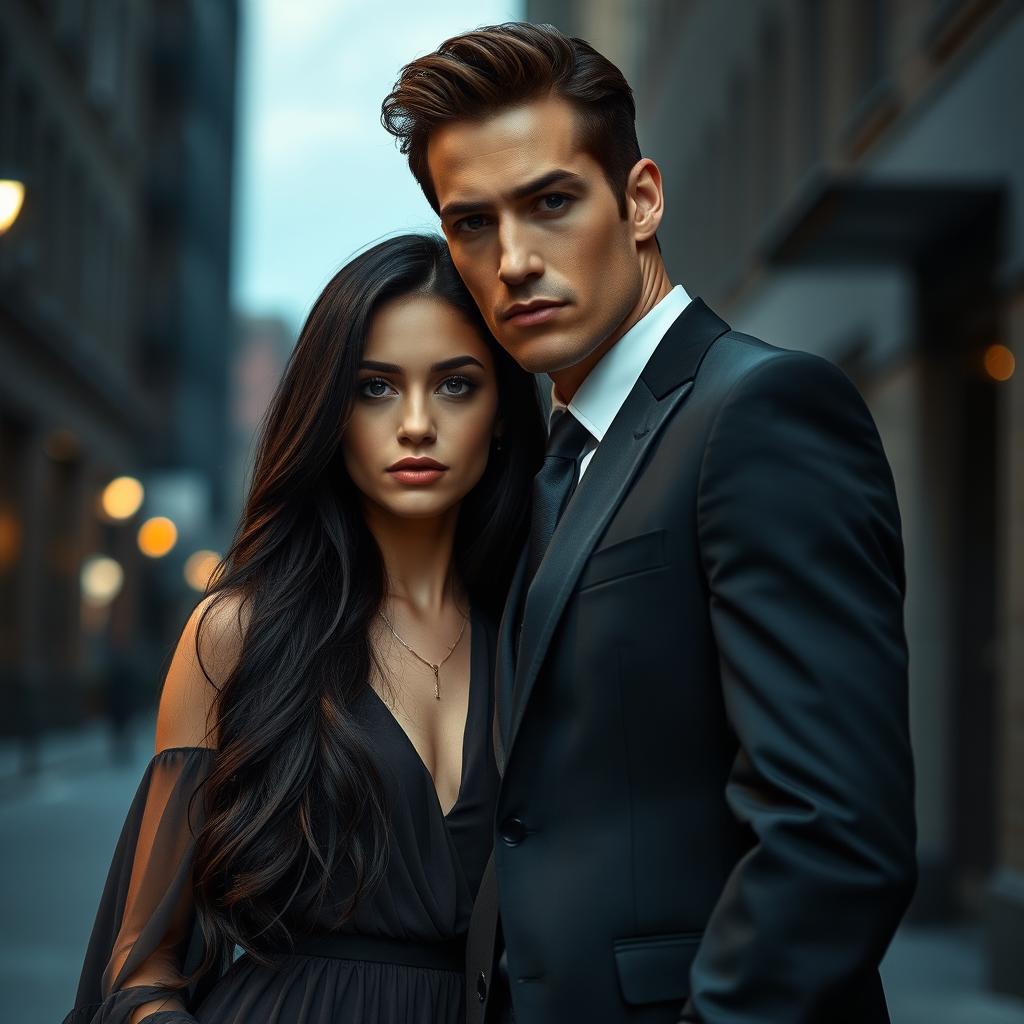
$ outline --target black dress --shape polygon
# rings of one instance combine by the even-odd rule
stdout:
[[[452,810],[444,815],[431,776],[408,736],[380,697],[368,687],[354,709],[371,741],[390,811],[388,866],[381,884],[368,894],[344,929],[345,939],[376,946],[454,948],[467,932],[472,905],[490,850],[497,778],[491,738],[492,680],[495,629],[484,614],[474,609],[471,614],[470,680],[460,791]],[[120,987],[154,953],[178,971],[190,972],[202,957],[202,938],[190,907],[191,865],[195,832],[201,824],[201,800],[189,800],[212,766],[216,751],[195,747],[164,750],[150,761],[121,833],[90,940],[75,1005],[63,1024],[127,1024],[134,1008],[168,993],[153,986]],[[443,967],[415,965],[399,954],[394,961],[292,953],[278,957],[274,966],[263,966],[243,954],[220,977],[205,976],[198,986],[179,991],[191,1014],[164,1011],[145,1020],[160,1024],[189,1020],[208,1024],[456,1024],[464,1019],[464,977],[460,959]]]

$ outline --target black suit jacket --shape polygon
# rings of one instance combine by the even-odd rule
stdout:
[[[902,606],[904,581],[899,519],[892,479],[873,421],[843,372],[815,355],[786,351],[737,333],[696,299],[670,328],[599,446],[552,539],[523,605],[518,660],[511,611],[524,597],[521,564],[498,639],[496,736],[503,775],[498,802],[495,853],[474,917],[469,946],[468,999],[470,1022],[483,1020],[492,972],[498,898],[517,1024],[705,1021],[709,1024],[872,1024],[889,1020],[876,968],[913,891],[915,835]]]

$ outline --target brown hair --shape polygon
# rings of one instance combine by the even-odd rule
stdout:
[[[582,148],[597,160],[619,202],[620,215],[626,216],[625,189],[629,172],[641,156],[635,128],[635,105],[631,88],[618,68],[582,39],[567,36],[552,25],[510,22],[483,28],[448,39],[435,51],[404,66],[391,93],[383,101],[381,118],[384,128],[400,140],[401,152],[407,154],[410,168],[435,212],[440,209],[427,164],[427,145],[431,131],[440,125],[457,120],[480,118],[552,93],[574,105]]]

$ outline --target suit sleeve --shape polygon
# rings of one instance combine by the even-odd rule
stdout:
[[[721,1024],[805,1024],[852,1019],[850,1001],[869,983],[913,892],[916,879],[912,765],[908,734],[906,649],[903,625],[904,572],[899,516],[892,478],[875,426],[859,394],[840,370],[814,355],[787,353],[763,361],[733,386],[709,434],[699,483],[698,529],[726,710],[739,746],[725,789],[730,809],[752,833],[755,843],[734,869],[711,916],[691,970],[691,993],[680,1020]]]

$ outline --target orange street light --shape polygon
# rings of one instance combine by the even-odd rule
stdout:
[[[152,558],[163,557],[171,551],[177,542],[177,528],[173,521],[166,517],[156,516],[147,520],[140,526],[137,536],[137,540],[140,551],[145,555]]]

